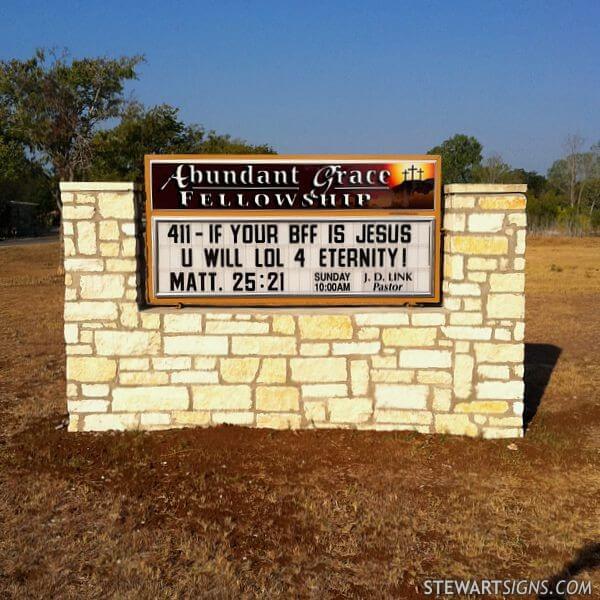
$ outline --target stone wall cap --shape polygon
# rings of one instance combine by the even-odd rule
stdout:
[[[471,183],[469,184],[448,184],[444,186],[444,192],[447,194],[490,194],[525,193],[527,190],[527,184],[495,184]]]
[[[80,192],[103,191],[136,191],[141,189],[140,184],[129,182],[78,182],[80,181],[70,182],[60,181],[60,190],[66,192]]]

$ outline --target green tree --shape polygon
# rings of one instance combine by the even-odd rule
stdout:
[[[55,180],[72,181],[89,167],[92,158],[91,143],[95,132],[102,123],[121,114],[125,101],[123,93],[125,82],[136,78],[136,69],[141,61],[141,57],[71,59],[68,54],[59,55],[39,49],[31,59],[0,61],[0,105],[11,131],[28,147],[32,154]],[[56,198],[59,203],[58,185],[55,189]]]
[[[457,134],[446,140],[440,145],[429,150],[429,154],[441,155],[442,160],[443,183],[467,183],[473,181],[473,169],[481,163],[482,157],[482,146],[478,140],[474,137],[461,134]]]
[[[226,135],[220,135],[213,131],[207,131],[199,125],[187,125],[179,118],[178,109],[166,104],[146,109],[141,103],[131,103],[124,112],[118,125],[111,129],[98,131],[94,137],[92,146],[95,159],[89,171],[90,179],[115,180],[143,181],[144,154],[171,153],[191,154],[204,153],[258,153],[269,154],[274,150],[268,145],[253,145]]]
[[[492,154],[486,158],[479,164],[474,166],[472,170],[472,181],[482,183],[507,183],[514,182],[514,175],[510,165],[505,162],[499,154]]]

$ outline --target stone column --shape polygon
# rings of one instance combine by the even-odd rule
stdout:
[[[454,341],[455,349],[453,372],[453,404],[451,414],[436,416],[436,430],[475,435],[479,432],[486,437],[517,437],[522,435],[524,350],[524,343],[526,207],[526,185],[470,184],[453,184],[445,186],[445,218],[443,304],[449,314],[449,324],[443,328],[445,335]]]

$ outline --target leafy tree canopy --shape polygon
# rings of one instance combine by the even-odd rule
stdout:
[[[112,180],[141,181],[143,177],[143,159],[145,154],[166,153],[275,153],[269,145],[252,145],[247,142],[209,131],[197,125],[187,125],[179,118],[178,109],[166,104],[146,109],[141,103],[131,103],[124,112],[119,123],[114,128],[97,132],[93,140],[92,147],[95,158],[89,174],[91,179]]]
[[[440,145],[429,150],[428,154],[436,154],[442,156],[442,165],[443,179],[444,183],[467,183],[473,181],[473,169],[481,163],[482,157],[482,145],[475,137],[462,134],[457,134],[446,140]]]
[[[38,50],[31,59],[0,61],[0,109],[11,130],[55,178],[69,181],[74,179],[78,173],[89,167],[91,160],[90,144],[95,131],[101,123],[120,115],[124,104],[123,90],[125,82],[136,78],[136,69],[143,57],[99,58],[71,59],[68,55]]]

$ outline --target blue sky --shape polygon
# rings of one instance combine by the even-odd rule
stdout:
[[[0,4],[0,58],[29,57],[36,47],[68,47],[75,56],[145,54],[147,61],[140,70],[140,80],[128,87],[133,96],[148,105],[166,102],[180,107],[183,119],[257,143],[269,143],[280,153],[421,153],[457,132],[475,135],[483,144],[486,153],[500,153],[511,165],[543,171],[562,153],[564,137],[577,132],[590,144],[600,140],[600,1],[518,2],[332,1],[163,2],[133,0],[81,2],[50,0],[43,2],[3,0]]]

